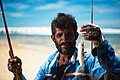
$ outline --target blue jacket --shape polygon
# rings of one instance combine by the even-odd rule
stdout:
[[[84,62],[85,70],[85,72],[89,73],[90,75],[95,77],[99,79],[100,78],[107,72],[105,71],[109,71],[116,74],[120,75],[120,60],[116,57],[114,53],[114,49],[109,45],[107,40],[106,40],[98,47],[93,49],[92,54],[86,53],[84,55],[85,64]],[[44,64],[41,65],[37,74],[35,78],[35,80],[45,80],[43,79],[50,80],[57,80],[54,78],[55,79],[47,78],[46,79],[45,73],[49,73],[53,74],[53,75],[57,73],[58,61],[57,57],[59,53],[58,51],[54,52],[44,63]],[[74,53],[70,61],[69,61],[65,70],[64,73],[65,75],[68,72],[72,72],[79,71],[81,70],[79,61],[78,56],[78,52],[77,48],[76,48]],[[84,80],[86,79],[79,77],[80,78],[75,78],[76,77],[72,78],[67,78],[64,80]]]

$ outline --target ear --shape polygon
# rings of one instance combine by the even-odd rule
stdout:
[[[51,38],[54,43],[55,41],[55,36],[53,35],[51,35]]]
[[[77,40],[79,34],[78,33],[77,31],[75,35],[75,40]]]

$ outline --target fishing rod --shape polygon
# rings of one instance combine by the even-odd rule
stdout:
[[[94,9],[93,4],[93,0],[91,0],[91,17],[90,21],[93,25],[93,7]],[[93,41],[91,41],[91,52],[93,48]]]
[[[82,39],[81,41],[78,45],[78,54],[79,58],[80,66],[83,70],[84,72],[84,67],[83,69],[84,63],[84,41]],[[93,0],[91,0],[91,6],[90,19],[90,23],[93,24]],[[91,52],[93,48],[93,41],[91,41]],[[92,39],[92,37],[89,38]]]
[[[10,50],[8,51],[10,51],[9,54],[12,59],[14,56],[12,46],[10,38],[9,33],[7,26],[7,24],[5,16],[3,7],[2,2],[2,0],[0,0],[1,11],[2,17],[3,20],[6,33],[8,43],[9,47]]]
[[[78,55],[81,69],[81,70],[84,74],[84,41],[82,39],[81,41],[78,45]],[[92,17],[90,19],[90,23],[94,24],[93,23],[93,0],[91,0],[91,10],[90,15],[91,13],[90,17]],[[91,41],[91,52],[93,48],[93,41]],[[91,39],[91,38],[90,37],[90,39]]]
[[[12,58],[14,58],[13,50],[10,38],[9,33],[7,26],[7,24],[5,16],[3,7],[2,0],[0,0],[0,4],[2,17],[3,20],[6,33],[8,43],[9,47],[9,56]],[[17,70],[15,74],[16,74],[16,80],[20,80],[20,77],[17,77],[20,75],[17,74]]]
[[[83,77],[90,78],[91,80],[91,75],[87,73],[84,72],[84,43],[82,39],[81,41],[78,45],[78,55],[80,64],[81,72],[67,73],[64,75],[63,79],[60,80],[64,80],[65,78],[76,77],[76,78]],[[90,18],[90,23],[94,24],[93,23],[93,0],[91,0],[91,10],[90,15],[91,13]],[[48,78],[54,78],[57,76],[50,73],[45,73],[45,77]],[[91,52],[93,48],[93,41],[91,41]]]

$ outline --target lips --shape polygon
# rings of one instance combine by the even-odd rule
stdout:
[[[69,46],[65,45],[61,45],[61,48],[67,48]]]
[[[61,46],[61,48],[69,48],[70,44],[71,43],[63,43],[59,46]]]

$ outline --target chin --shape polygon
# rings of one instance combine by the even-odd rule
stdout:
[[[62,50],[62,54],[66,55],[73,54],[74,51],[68,50]]]

